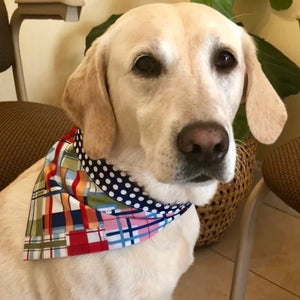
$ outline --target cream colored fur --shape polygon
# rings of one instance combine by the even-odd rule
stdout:
[[[102,37],[95,41],[84,60],[68,81],[63,100],[64,107],[75,124],[83,130],[85,151],[93,158],[105,157],[119,168],[127,171],[153,197],[163,202],[176,202],[189,201],[200,206],[208,203],[215,193],[218,182],[214,180],[198,184],[185,184],[181,177],[181,165],[178,159],[175,140],[177,135],[184,126],[197,121],[216,121],[227,129],[230,142],[229,151],[225,158],[225,167],[221,181],[230,181],[234,175],[235,147],[232,129],[232,123],[243,94],[245,76],[248,83],[245,98],[249,124],[252,132],[262,142],[271,143],[279,136],[286,119],[285,108],[264,75],[257,60],[252,40],[242,29],[215,11],[205,6],[191,3],[183,3],[174,5],[156,4],[140,7],[129,12],[120,18]],[[106,252],[58,259],[27,262],[21,261],[24,235],[32,189],[38,174],[42,167],[41,160],[24,173],[0,194],[0,299],[86,299],[123,300],[144,299],[169,300],[180,277],[193,262],[193,248],[199,232],[199,221],[194,207],[151,239],[128,248]],[[158,79],[147,79],[135,76],[131,70],[134,61],[139,54],[152,52],[159,59],[168,71]],[[233,53],[239,63],[229,75],[220,74],[212,68],[212,52],[219,47],[224,47]]]

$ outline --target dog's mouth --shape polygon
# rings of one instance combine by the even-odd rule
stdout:
[[[213,180],[215,179],[211,177],[204,174],[199,174],[201,175],[196,175],[196,176],[185,179],[185,182],[188,183],[199,183],[206,182],[212,180]]]
[[[209,174],[206,172],[202,170],[200,171],[192,170],[194,171],[188,170],[190,171],[186,170],[182,171],[181,169],[181,172],[177,173],[176,180],[178,182],[180,182],[184,184],[193,183],[208,183],[209,181],[213,181],[217,180],[213,174]]]
[[[211,181],[227,182],[228,180],[228,175],[226,175],[226,168],[222,165],[218,166],[216,166],[209,168],[200,168],[188,166],[181,168],[176,177],[176,181],[179,181],[183,183],[208,183]]]

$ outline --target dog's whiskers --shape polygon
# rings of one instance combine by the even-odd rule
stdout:
[[[238,18],[246,16],[253,16],[258,14],[252,13],[243,13],[245,14],[240,14],[235,16],[229,19],[232,21],[234,21]]]

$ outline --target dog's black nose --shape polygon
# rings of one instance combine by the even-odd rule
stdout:
[[[182,129],[177,138],[177,144],[179,151],[185,155],[186,159],[189,163],[195,163],[199,165],[204,166],[216,164],[220,162],[224,157],[228,151],[229,145],[229,138],[227,132],[224,127],[217,123],[213,122],[197,122],[188,125]]]

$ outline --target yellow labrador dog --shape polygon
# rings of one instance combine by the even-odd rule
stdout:
[[[249,126],[254,136],[263,143],[272,143],[279,135],[286,120],[286,110],[280,99],[262,72],[251,37],[241,28],[214,10],[206,6],[192,3],[179,3],[174,5],[164,4],[147,5],[132,10],[125,14],[101,37],[94,42],[83,61],[71,76],[67,84],[63,98],[63,106],[74,123],[83,133],[83,146],[89,157],[95,159],[104,158],[119,169],[127,172],[135,182],[145,190],[147,194],[164,204],[193,203],[187,211],[149,239],[132,246],[114,250],[63,258],[28,261],[22,261],[24,236],[33,186],[42,167],[42,161],[36,163],[0,194],[0,299],[112,299],[119,300],[148,299],[161,300],[170,299],[180,277],[193,262],[193,248],[199,232],[199,220],[193,205],[205,205],[213,197],[219,181],[228,182],[233,178],[236,158],[232,124],[241,100],[246,102],[246,109]]]

